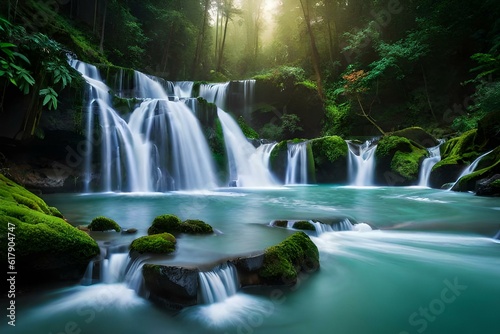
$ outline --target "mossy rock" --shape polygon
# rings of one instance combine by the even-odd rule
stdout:
[[[446,183],[455,182],[460,175],[464,168],[480,156],[476,142],[477,129],[473,129],[462,134],[461,136],[450,139],[441,146],[441,160],[433,166],[429,181],[432,188],[439,188]]]
[[[263,265],[259,272],[259,276],[265,284],[291,285],[296,284],[299,271],[314,271],[318,269],[320,265],[319,260],[319,253],[316,246],[305,233],[301,231],[293,234],[277,245],[269,247],[265,251]]]
[[[275,220],[270,224],[273,226],[285,228],[288,226],[288,221],[286,220]]]
[[[459,179],[455,184],[451,190],[464,192],[467,191],[476,191],[478,187],[478,182],[483,181],[492,177],[497,174],[500,174],[500,146],[493,151],[487,155],[482,158],[475,170],[471,173]],[[494,184],[490,184],[490,186],[494,186]]]
[[[293,228],[296,229],[305,230],[316,231],[315,226],[308,221],[298,221],[293,224]]]
[[[88,227],[90,231],[103,231],[116,230],[114,231],[119,232],[121,231],[121,227],[119,226],[117,222],[116,222],[110,218],[102,216],[101,216],[94,218],[91,222]]]
[[[7,236],[9,232],[15,234],[16,270],[24,274],[19,277],[19,284],[38,284],[46,281],[69,280],[76,280],[81,278],[89,261],[99,253],[99,248],[96,242],[86,233],[77,229],[59,217],[57,211],[51,210],[43,200],[7,178],[0,174],[0,235]],[[7,259],[7,247],[1,247],[0,252],[1,257],[6,263]]]
[[[212,226],[200,220],[194,220],[190,219],[185,221],[181,223],[181,228],[183,233],[194,234],[208,234],[213,233],[213,229]]]
[[[313,157],[316,180],[319,183],[337,183],[344,182],[347,178],[347,168],[348,146],[344,139],[338,136],[327,136],[320,138],[312,139],[310,143]]]
[[[436,146],[440,143],[438,141],[435,137],[428,133],[423,129],[419,127],[412,127],[400,130],[391,133],[392,136],[404,137],[423,147],[428,148]]]
[[[409,139],[392,135],[383,137],[378,143],[375,153],[376,168],[375,171],[377,184],[386,184],[391,186],[402,185],[408,185],[416,183],[418,179],[420,168],[420,164],[427,155],[427,151],[414,145]]]
[[[136,252],[141,254],[145,253],[162,254],[168,254],[174,252],[176,247],[176,239],[172,234],[168,233],[161,233],[157,234],[151,235],[141,237],[133,241],[130,246],[130,252]]]
[[[182,232],[181,221],[177,216],[169,214],[164,214],[166,215],[161,215],[156,217],[153,221],[151,225],[148,230],[148,235],[158,234],[166,232],[174,234]]]

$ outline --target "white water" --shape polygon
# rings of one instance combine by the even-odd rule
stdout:
[[[477,166],[482,159],[493,151],[494,150],[492,150],[485,153],[480,156],[475,160],[466,168],[465,168],[457,179],[449,189],[449,190],[453,188],[455,185],[461,178],[474,172]]]
[[[227,88],[230,82],[225,82],[227,83],[205,84],[200,85],[199,96],[202,97],[209,102],[214,103],[220,108],[224,109],[225,108]]]
[[[289,185],[296,184],[308,184],[308,173],[307,146],[307,142],[302,142],[300,143],[288,143],[287,147],[288,151],[287,162],[286,179],[285,184]]]
[[[236,121],[229,115],[218,107],[218,116],[222,126],[228,159],[231,183],[239,187],[265,187],[276,186],[277,182],[271,174],[262,156],[254,146],[247,140]]]
[[[215,268],[211,271],[205,272],[199,272],[200,295],[202,303],[207,304],[220,303],[231,296],[235,295],[239,288],[239,284],[236,269],[232,263],[225,263]]]
[[[93,131],[93,109],[97,106],[101,131],[101,190],[106,192],[115,191],[148,192],[174,190],[190,190],[211,189],[217,186],[214,166],[209,148],[198,121],[191,110],[182,102],[171,102],[163,87],[159,82],[140,72],[135,72],[135,93],[138,98],[149,98],[131,113],[128,123],[111,107],[110,90],[102,81],[96,67],[77,61],[72,61],[72,66],[83,74],[90,87],[87,126],[87,135],[90,142],[95,135]],[[86,192],[88,192],[92,173],[92,146],[85,158]]]
[[[191,98],[193,85],[194,83],[191,81],[181,81],[177,82],[174,82],[174,94],[179,98]]]
[[[367,141],[360,145],[353,143],[350,141],[346,141],[349,149],[348,164],[349,179],[350,185],[357,186],[374,186],[374,176],[375,160],[374,155],[377,145],[373,145],[372,141]]]
[[[265,167],[269,168],[270,156],[272,152],[272,151],[277,144],[278,143],[269,143],[265,144],[262,144],[256,148],[256,154],[260,156],[261,158],[262,163]]]
[[[423,160],[420,171],[418,186],[424,187],[428,187],[429,177],[432,170],[433,166],[441,160],[440,147],[444,142],[443,140],[440,140],[438,145],[427,149],[429,153],[429,157]]]

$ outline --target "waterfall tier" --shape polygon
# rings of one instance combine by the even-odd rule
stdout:
[[[350,141],[346,141],[349,149],[348,164],[349,180],[349,184],[355,186],[374,186],[375,151],[377,146],[372,139],[371,141],[367,141],[362,144],[357,144]]]
[[[211,304],[221,302],[233,295],[235,295],[239,287],[239,283],[236,269],[232,263],[225,263],[215,268],[211,271],[205,272],[199,272],[199,281],[201,302],[205,304]]]
[[[286,179],[285,184],[289,185],[298,184],[308,184],[308,163],[307,142],[302,142],[300,143],[289,143],[287,147],[288,150],[287,155],[287,160]]]

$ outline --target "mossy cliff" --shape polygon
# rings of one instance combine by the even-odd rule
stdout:
[[[375,151],[376,167],[375,172],[377,184],[393,186],[400,185],[408,185],[415,184],[418,180],[420,165],[422,161],[427,155],[427,151],[414,142],[406,138],[393,135],[389,135],[382,138],[379,142]]]
[[[61,214],[57,209],[49,207],[43,200],[7,178],[0,173],[0,235],[6,246],[11,240],[15,245],[12,252],[5,246],[0,251],[2,261],[7,262],[8,252],[15,254],[15,269],[18,273],[19,283],[36,284],[46,281],[63,280],[75,280],[81,278],[89,261],[99,253],[99,248],[97,244],[90,236],[74,227],[61,218]]]

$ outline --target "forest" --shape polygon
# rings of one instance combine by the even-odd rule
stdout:
[[[498,110],[500,90],[498,75],[500,67],[500,39],[499,2],[491,0],[481,2],[461,1],[365,1],[361,0],[335,1],[206,0],[202,1],[116,0],[7,0],[0,5],[2,37],[0,83],[3,88],[0,100],[0,111],[13,107],[6,97],[28,95],[27,109],[31,115],[26,116],[22,128],[28,133],[17,137],[26,139],[35,135],[40,112],[57,108],[59,92],[74,85],[76,75],[66,63],[68,52],[87,62],[131,68],[170,80],[190,80],[217,82],[258,77],[272,78],[277,85],[300,84],[315,90],[322,106],[321,116],[314,132],[301,131],[302,115],[283,115],[277,124],[257,125],[259,134],[264,137],[279,133],[277,140],[318,135],[370,135],[381,134],[410,126],[420,126],[441,138],[466,131],[475,127],[477,121],[491,111]]]

